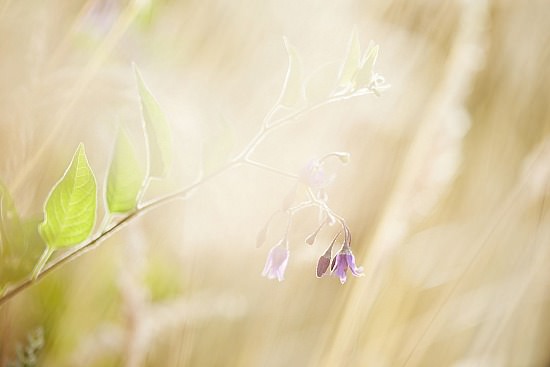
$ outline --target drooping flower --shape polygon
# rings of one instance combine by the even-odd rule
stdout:
[[[286,241],[282,241],[270,249],[262,274],[269,279],[273,279],[277,278],[279,282],[280,281],[284,280],[284,273],[286,269],[288,263],[289,253],[288,244]]]
[[[342,248],[336,255],[332,260],[331,269],[331,273],[339,277],[342,284],[346,283],[347,277],[347,269],[349,268],[352,274],[357,277],[363,276],[363,267],[356,267],[355,258],[350,247],[345,243]]]

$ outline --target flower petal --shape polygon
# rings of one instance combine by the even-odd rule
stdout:
[[[346,255],[347,259],[346,259],[351,272],[355,277],[363,276],[363,271],[362,267],[357,267],[355,262],[355,258],[353,254],[352,255],[351,250],[348,251],[350,252]]]
[[[334,267],[333,265],[332,273],[339,277],[342,284],[344,284],[347,278],[346,274],[347,268],[348,266],[346,257],[346,253],[340,252],[335,256],[335,258],[333,261]]]
[[[339,276],[341,284],[344,284],[346,282],[347,278],[346,271],[344,270]]]
[[[262,272],[262,276],[266,276],[267,275],[269,279],[269,277],[268,272],[269,274],[271,267],[272,269],[273,258],[272,260],[272,255],[274,248],[273,248],[269,251],[264,268]]]
[[[276,270],[277,276],[278,281],[280,282],[284,280],[284,273],[285,273],[288,262],[288,253],[287,254],[287,255],[283,262],[280,264]],[[286,251],[288,252],[288,250]]]
[[[273,247],[269,252],[264,269],[261,276],[265,276],[269,279],[273,279],[277,278],[281,282],[284,278],[284,273],[286,269],[288,263],[289,251],[287,247],[281,242]]]

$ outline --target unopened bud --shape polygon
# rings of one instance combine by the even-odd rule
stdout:
[[[326,273],[330,265],[331,261],[330,257],[327,257],[324,255],[319,258],[317,265],[316,272],[317,277],[320,278]]]
[[[331,270],[332,269],[334,262],[334,258],[331,262],[332,253],[332,249],[334,244],[336,240],[339,236],[341,232],[339,232],[334,238],[330,245],[325,252],[319,259],[317,265],[317,277],[319,278],[323,276],[331,266]]]
[[[315,241],[316,237],[322,228],[326,225],[327,221],[325,220],[323,220],[315,231],[308,236],[305,241],[308,245],[313,245]]]
[[[322,163],[326,160],[331,157],[335,157],[339,159],[341,163],[345,164],[349,163],[351,156],[352,155],[348,152],[331,152],[322,157],[319,161]]]
[[[344,164],[348,164],[350,160],[351,156],[351,154],[347,152],[335,152],[334,155],[339,158],[340,161]]]
[[[311,245],[313,245],[315,241],[316,237],[318,233],[318,231],[316,231],[312,233],[305,239],[306,244]]]

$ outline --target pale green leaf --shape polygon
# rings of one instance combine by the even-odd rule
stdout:
[[[172,163],[173,147],[171,132],[170,128],[165,116],[158,103],[146,85],[136,65],[134,65],[134,69],[140,98],[148,151],[148,161],[149,163],[148,176],[152,178],[162,178],[166,176]]]
[[[108,209],[110,213],[128,213],[136,208],[139,194],[145,177],[145,173],[142,165],[136,155],[135,149],[131,142],[129,137],[125,130],[121,129],[118,134],[116,143],[108,174],[106,188],[106,200]]]
[[[26,247],[26,243],[23,229],[20,218],[17,212],[12,198],[6,186],[0,182],[0,254],[3,256],[9,256],[18,250],[24,251]]]
[[[70,165],[62,177],[56,184],[47,198],[44,208],[44,219],[39,228],[40,233],[49,248],[53,249],[75,245],[85,240],[90,234],[95,224],[97,200],[96,189],[96,180],[87,160],[83,144],[81,143],[74,155]]]
[[[38,260],[44,249],[45,244],[38,232],[38,227],[43,218],[34,218],[25,220],[21,219],[20,224],[20,229],[23,233],[19,235],[24,238],[21,243],[16,246],[8,253],[3,253],[0,257],[0,288],[9,284],[15,283],[26,277],[31,271]]]
[[[346,57],[343,62],[339,72],[338,81],[338,86],[343,87],[347,87],[353,83],[353,80],[360,66],[360,61],[361,55],[360,44],[358,36],[357,28],[354,28],[348,44],[347,52]]]
[[[339,64],[335,62],[331,62],[322,66],[311,74],[305,84],[305,91],[308,103],[313,104],[328,100],[334,92],[338,79],[337,80]]]
[[[355,80],[355,84],[357,89],[367,87],[369,86],[373,78],[374,73],[374,68],[378,55],[379,49],[379,45],[375,45],[371,42],[367,50],[365,51],[363,59],[361,68],[358,72]]]
[[[278,104],[285,107],[291,108],[299,106],[305,102],[304,89],[302,77],[301,62],[296,49],[291,45],[289,43],[286,37],[284,40],[289,59],[288,68],[280,98]]]

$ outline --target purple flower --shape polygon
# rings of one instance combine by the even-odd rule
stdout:
[[[318,160],[311,160],[307,165],[304,169],[303,167],[300,177],[300,181],[306,185],[314,189],[322,189],[328,187],[334,180],[334,175],[329,175],[326,171],[322,162]]]
[[[288,264],[289,252],[286,241],[282,241],[273,247],[270,251],[264,268],[261,276],[265,276],[269,279],[273,279],[277,278],[281,282],[284,278],[284,273]]]
[[[354,256],[349,246],[345,244],[340,251],[336,255],[332,260],[331,268],[331,272],[340,278],[340,281],[343,285],[346,281],[347,277],[346,273],[348,268],[349,268],[352,274],[357,277],[363,276],[363,271],[362,267],[357,267],[356,265]]]

